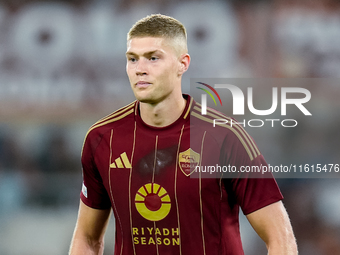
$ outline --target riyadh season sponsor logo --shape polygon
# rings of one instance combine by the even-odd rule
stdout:
[[[280,104],[279,103],[279,98],[278,87],[273,87],[271,100],[273,105],[268,109],[260,110],[255,108],[253,101],[253,88],[248,86],[246,96],[238,86],[230,84],[215,84],[214,87],[208,84],[200,82],[197,83],[206,87],[206,88],[196,87],[199,89],[207,93],[206,94],[201,94],[201,115],[207,115],[207,94],[212,98],[216,106],[217,104],[213,94],[207,89],[208,87],[217,97],[222,107],[222,99],[216,89],[226,89],[231,92],[233,104],[232,109],[233,115],[238,115],[240,116],[245,115],[245,105],[246,101],[248,109],[252,114],[259,116],[269,116],[275,112],[280,105],[280,112],[281,116],[287,116],[287,105],[293,105],[306,116],[312,116],[311,112],[303,105],[311,100],[311,94],[308,89],[299,87],[280,87]],[[220,125],[227,125],[232,126],[237,124],[239,125],[253,127],[263,127],[266,123],[273,127],[276,125],[280,125],[283,127],[296,127],[299,122],[295,119],[289,119],[265,118],[264,120],[259,118],[240,121],[236,121],[232,119],[217,118],[213,120],[213,126]],[[289,95],[293,93],[303,97],[298,98],[290,98]]]
[[[171,202],[170,197],[165,189],[159,185],[155,183],[149,183],[142,186],[137,192],[135,196],[135,205],[137,210],[141,216],[150,221],[159,221],[165,218],[169,214],[171,207]]]

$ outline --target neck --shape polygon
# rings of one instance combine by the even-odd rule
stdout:
[[[151,126],[160,127],[164,127],[169,125],[176,121],[181,115],[184,110],[186,104],[186,100],[181,96],[173,97],[170,96],[160,102],[156,104],[140,103],[140,114],[143,121],[147,124]]]

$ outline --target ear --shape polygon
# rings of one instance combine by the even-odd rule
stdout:
[[[186,53],[187,54],[182,54],[179,59],[180,63],[180,66],[178,74],[180,76],[185,72],[186,72],[189,67],[191,58],[190,59],[190,55]]]

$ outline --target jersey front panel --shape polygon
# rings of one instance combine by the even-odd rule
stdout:
[[[113,208],[116,222],[116,233],[115,254],[157,254],[161,255],[172,254],[205,254],[209,255],[226,254],[243,254],[239,231],[238,215],[239,205],[246,214],[283,198],[282,197],[273,179],[262,180],[239,178],[230,179],[212,178],[204,178],[203,174],[194,171],[196,166],[231,163],[237,164],[234,154],[240,153],[249,159],[240,163],[254,164],[265,163],[261,154],[251,161],[243,145],[239,145],[237,136],[224,130],[212,130],[207,121],[197,118],[197,123],[191,120],[194,106],[199,107],[188,97],[186,107],[182,115],[176,122],[165,128],[156,128],[146,125],[141,119],[138,113],[138,103],[133,103],[96,123],[89,131],[85,141],[82,156],[84,184],[81,200],[92,208]],[[251,192],[259,193],[254,200],[250,199]],[[263,188],[263,182],[268,183],[267,188]]]

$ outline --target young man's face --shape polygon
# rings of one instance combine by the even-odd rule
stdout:
[[[154,104],[163,100],[173,93],[176,90],[180,90],[181,82],[181,63],[180,58],[176,53],[174,46],[171,44],[169,39],[157,37],[136,37],[128,41],[127,48],[127,64],[126,68],[132,89],[137,99],[142,102]]]

